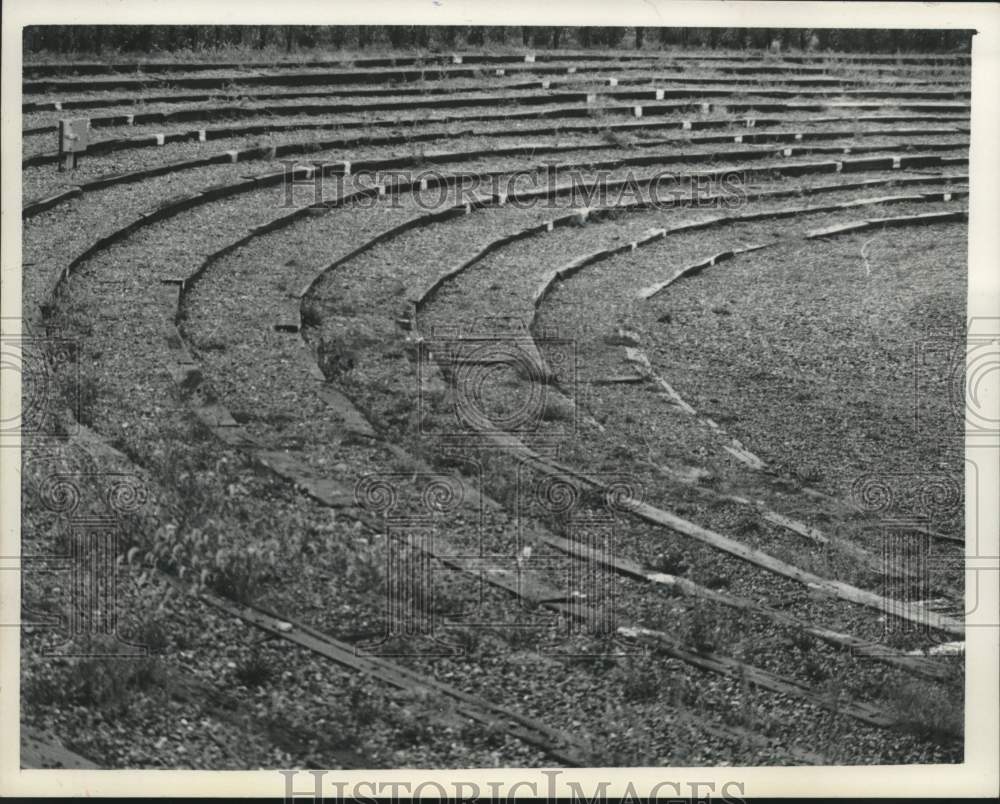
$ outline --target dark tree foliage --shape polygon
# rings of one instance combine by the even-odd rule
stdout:
[[[535,48],[668,50],[673,47],[737,50],[824,51],[887,53],[970,53],[973,30],[870,29],[602,27],[392,26],[168,26],[92,25],[88,26],[27,26],[22,33],[25,54],[133,55],[144,56],[189,51],[273,50],[291,54],[299,51],[420,49],[439,52],[455,49],[485,49],[518,45]]]

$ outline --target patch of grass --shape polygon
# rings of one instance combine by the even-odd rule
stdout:
[[[727,576],[715,573],[711,573],[706,577],[703,583],[708,589],[717,590],[727,588],[731,585],[731,579]]]
[[[625,700],[633,702],[648,702],[658,698],[662,690],[660,682],[655,672],[655,666],[647,656],[642,659],[628,659],[625,663],[618,666],[614,674],[614,685],[621,693]]]
[[[824,474],[818,465],[807,465],[795,469],[795,475],[800,482],[807,485],[813,485],[817,484],[823,480]]]
[[[697,685],[686,676],[682,675],[669,685],[671,704],[675,706],[686,707],[691,707],[697,704],[701,696],[701,691]]]
[[[255,688],[263,686],[268,683],[274,674],[274,669],[270,661],[262,652],[254,651],[245,659],[238,662],[234,671],[234,676],[239,683],[248,688]]]
[[[649,564],[649,568],[654,572],[677,576],[682,575],[688,571],[690,567],[689,563],[685,558],[683,554],[677,551],[667,551],[656,555]]]
[[[358,356],[356,352],[331,338],[321,337],[317,344],[317,359],[321,369],[326,376],[331,379],[337,379],[354,369]]]
[[[319,309],[315,302],[308,300],[301,304],[300,312],[301,326],[304,328],[319,328],[322,324],[322,317]]]
[[[506,646],[515,651],[519,651],[533,648],[540,635],[539,630],[532,627],[513,625],[490,628],[491,634],[496,636],[504,642]]]
[[[818,658],[814,656],[810,656],[806,658],[803,666],[803,670],[807,678],[816,683],[822,682],[830,677],[830,673]]]
[[[412,161],[412,167],[422,167],[427,164],[426,151],[426,147],[423,143],[418,144],[412,143],[408,145],[409,156]]]
[[[142,621],[136,635],[136,642],[140,645],[145,647],[153,654],[163,654],[169,646],[169,641],[164,623],[157,617],[148,617]]]
[[[951,688],[914,680],[893,688],[888,708],[899,719],[899,727],[908,734],[939,743],[946,743],[961,739],[964,733],[964,707],[960,694]]]
[[[741,519],[735,528],[736,535],[742,538],[754,535],[759,535],[762,530],[761,526],[756,517],[746,516]]]
[[[78,706],[99,710],[110,716],[117,716],[126,710],[134,692],[147,690],[159,685],[162,680],[162,671],[158,659],[148,656],[97,655],[103,652],[110,654],[120,652],[124,646],[110,640],[92,640],[83,648],[95,654],[69,659],[56,674],[42,674],[29,678],[23,689],[25,700],[33,704],[59,707]]]
[[[222,338],[214,336],[210,336],[199,340],[194,344],[198,350],[205,352],[224,352],[228,349],[228,345]]]
[[[567,644],[564,656],[566,661],[572,666],[582,668],[596,675],[602,675],[617,667],[623,657],[616,654],[617,648],[611,641],[592,637],[585,637],[577,640],[574,644]]]
[[[717,611],[715,607],[703,601],[698,601],[694,608],[689,611],[681,627],[681,635],[686,646],[698,653],[702,654],[715,652],[724,646],[728,640],[732,621],[725,619],[725,614]]]
[[[791,638],[791,645],[803,653],[807,653],[815,647],[816,641],[814,637],[801,629],[797,629],[793,634]]]
[[[625,146],[629,142],[627,137],[618,132],[606,128],[601,131],[600,135],[602,140],[607,143],[618,146]]]
[[[444,636],[445,641],[457,645],[461,650],[466,658],[470,657],[476,654],[482,641],[483,634],[482,629],[466,627],[467,628],[448,629]]]
[[[81,371],[77,372],[72,367],[57,374],[57,384],[60,398],[81,424],[90,427],[94,426],[97,402],[100,396],[99,384],[95,377]]]
[[[543,409],[541,415],[542,420],[551,422],[558,421],[574,421],[576,414],[576,410],[575,405],[572,401],[555,394],[546,394]]]

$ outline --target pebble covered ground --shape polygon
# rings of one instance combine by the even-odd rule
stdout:
[[[207,578],[214,592],[279,613],[355,646],[383,637],[391,539],[265,469],[255,457],[262,448],[349,492],[367,475],[391,478],[400,511],[414,513],[427,498],[427,473],[456,479],[469,495],[433,520],[440,559],[430,559],[432,608],[435,635],[392,637],[389,661],[562,731],[590,745],[592,765],[673,765],[954,762],[961,759],[961,662],[941,658],[947,682],[918,680],[907,669],[838,651],[786,618],[909,649],[927,646],[927,632],[896,634],[873,611],[826,596],[671,531],[623,514],[614,519],[615,553],[648,571],[675,575],[729,603],[712,602],[632,577],[614,576],[616,624],[660,631],[667,643],[619,636],[615,651],[547,609],[454,569],[455,555],[524,562],[533,585],[574,600],[575,565],[538,534],[577,537],[577,519],[523,495],[542,494],[550,478],[507,454],[451,447],[439,428],[454,417],[455,388],[420,381],[420,340],[506,317],[556,366],[560,347],[550,332],[575,343],[576,376],[596,380],[635,371],[623,358],[625,345],[637,346],[699,412],[710,414],[793,483],[754,473],[719,449],[720,438],[639,383],[549,385],[535,443],[558,443],[554,457],[572,467],[641,481],[646,501],[823,576],[898,596],[912,591],[905,579],[890,582],[768,520],[732,495],[745,495],[869,549],[862,525],[827,499],[803,496],[799,482],[843,499],[851,474],[865,467],[887,472],[909,461],[955,457],[916,443],[904,451],[855,425],[855,451],[843,451],[841,430],[817,426],[837,411],[891,418],[902,410],[878,401],[888,375],[871,371],[858,384],[856,366],[880,364],[907,340],[899,329],[871,327],[871,310],[884,307],[913,328],[961,319],[962,271],[939,272],[959,250],[966,227],[957,223],[824,240],[810,255],[811,270],[831,274],[822,298],[794,275],[806,231],[861,218],[961,210],[962,200],[901,202],[712,225],[595,264],[537,294],[551,270],[582,254],[639,240],[651,229],[717,218],[717,208],[627,209],[497,244],[572,210],[510,203],[434,218],[435,190],[319,209],[271,232],[255,228],[314,201],[311,187],[296,187],[291,208],[282,208],[282,187],[258,187],[143,225],[83,260],[61,290],[46,329],[81,344],[65,393],[80,422],[117,451],[100,453],[100,471],[141,472],[151,494],[123,532],[128,548],[117,570],[125,635],[151,647],[146,659],[50,657],[59,638],[46,628],[26,629],[22,643],[24,720],[104,767],[547,767],[553,756],[497,726],[483,729],[427,684],[404,692],[278,638],[177,589],[148,564]],[[697,144],[668,129],[528,135],[539,120],[500,122],[441,123],[438,111],[381,128],[364,114],[342,119],[371,125],[321,137],[432,131],[447,135],[426,145],[351,147],[350,160],[412,156],[432,166],[435,152],[515,147],[526,142],[568,145],[559,155],[487,156],[442,164],[445,173],[536,171],[540,162],[586,163],[650,157],[637,171],[740,167],[714,154],[745,146]],[[57,276],[87,247],[171,198],[274,169],[266,160],[189,169],[86,193],[24,222],[24,305],[30,313],[46,302]],[[943,125],[904,111],[914,122],[879,122],[887,108],[820,122],[816,113],[783,114],[786,130],[854,132],[850,138],[803,142],[795,158],[766,145],[752,167],[852,158],[842,148],[872,148],[872,155],[965,154],[966,134],[892,135],[891,128]],[[68,177],[48,165],[23,171],[26,199],[84,179],[251,145],[315,140],[314,118],[281,118],[304,129],[93,155]],[[878,170],[755,181],[748,191],[874,179],[870,187],[751,202],[754,213],[964,187],[958,167],[920,172]],[[25,538],[42,553],[67,545],[64,523],[44,502],[48,475],[95,468],[79,437],[31,454],[25,474]],[[164,335],[174,319],[197,365],[197,396],[223,406],[258,448],[225,445],[192,416],[193,390],[172,377]],[[789,422],[778,388],[731,344],[755,336],[772,338],[770,374],[809,383],[808,414]],[[636,302],[635,291],[710,253],[767,240],[782,241],[680,281],[650,301]],[[871,85],[927,79],[926,70],[835,66],[829,72]],[[492,401],[507,406],[525,389],[524,377],[506,374]],[[757,686],[753,667],[792,681],[800,694]],[[900,724],[890,729],[857,720],[860,705],[890,714]],[[732,129],[694,130],[692,135],[748,130],[722,103],[698,120],[734,117]],[[682,64],[678,75],[729,75],[726,63]],[[941,577],[934,596],[961,600],[960,578]],[[947,412],[932,405],[927,425],[947,439]],[[52,587],[31,581],[24,594],[44,608]],[[739,669],[728,675],[699,669],[717,656]],[[495,105],[450,110],[456,117],[498,114]],[[954,509],[934,526],[955,535],[961,524]],[[58,113],[25,114],[26,127],[58,119]],[[892,180],[936,176],[938,183],[892,186]],[[166,277],[189,278],[181,294],[160,282]],[[966,72],[942,70],[934,82],[967,79]],[[302,336],[274,326],[301,317]],[[919,297],[899,294],[919,274]],[[594,515],[600,506],[584,497],[577,510]],[[480,510],[474,488],[495,500]],[[856,283],[858,251],[867,282]],[[329,150],[307,160],[346,158]],[[38,136],[24,154],[44,152]],[[662,648],[676,638],[688,653]],[[446,656],[425,653],[444,640]],[[375,432],[358,431],[358,414]]]

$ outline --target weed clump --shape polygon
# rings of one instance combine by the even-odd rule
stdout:
[[[964,707],[959,695],[951,689],[917,681],[912,681],[892,690],[889,709],[896,716],[900,730],[920,738],[940,743],[946,743],[961,739],[964,733]]]

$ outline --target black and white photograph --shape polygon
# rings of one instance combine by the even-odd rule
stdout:
[[[996,6],[929,10],[898,2],[875,24],[870,2],[799,14],[827,3],[705,3],[701,27],[660,2],[609,9],[555,2],[537,25],[444,3],[349,18],[304,3],[235,5],[209,22],[144,3],[78,3],[54,20],[19,2],[16,31],[5,20],[3,354],[4,602],[6,720],[14,771],[270,771],[254,795],[385,794],[376,782],[324,787],[338,772],[480,769],[461,791],[446,782],[416,794],[490,799],[505,770],[523,769],[532,795],[584,768],[598,774],[570,791],[589,802],[647,769],[633,796],[741,801],[762,788],[741,771],[808,769],[844,785],[860,770],[958,774],[996,740],[997,551],[995,466],[1000,450],[1000,327],[995,220],[973,200],[998,186],[995,140],[971,152],[978,125],[996,133],[996,102],[976,93],[998,81]],[[985,699],[972,694],[973,657],[993,689]],[[128,5],[160,13],[148,24],[123,13]],[[996,757],[976,782],[996,786]]]

